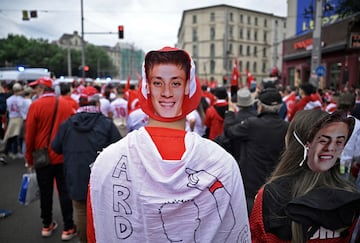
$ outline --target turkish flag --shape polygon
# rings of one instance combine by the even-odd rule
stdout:
[[[231,86],[234,86],[238,87],[238,82],[240,75],[240,73],[238,69],[238,63],[237,58],[235,58],[232,72],[231,81]]]

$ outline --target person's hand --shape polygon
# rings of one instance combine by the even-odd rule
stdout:
[[[236,111],[236,103],[234,103],[230,100],[229,99],[228,106],[228,110],[234,112]]]
[[[188,178],[189,182],[188,182],[187,186],[190,187],[198,189],[202,191],[206,189],[212,182],[216,181],[216,177],[210,174],[203,170],[197,171],[193,170],[189,168],[186,168],[185,172],[188,174]]]
[[[26,162],[25,164],[25,168],[26,166],[29,173],[35,172],[34,166],[29,166]]]

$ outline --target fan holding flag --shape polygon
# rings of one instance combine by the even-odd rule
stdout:
[[[235,58],[232,72],[231,81],[231,97],[236,97],[237,92],[238,88],[239,87],[238,82],[240,75],[240,73],[238,69],[238,62],[237,58]]]

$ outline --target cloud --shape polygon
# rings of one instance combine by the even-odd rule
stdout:
[[[279,16],[285,16],[287,8],[286,0],[230,0],[226,1],[212,0],[158,0],[154,1],[146,0],[106,0],[102,1],[92,0],[83,0],[84,8],[84,24],[85,40],[96,45],[106,45],[113,46],[118,42],[124,42],[133,44],[136,47],[146,51],[160,48],[165,45],[169,45],[173,46],[177,40],[177,35],[183,11],[190,9],[215,5],[222,4],[269,13],[273,13]],[[2,0],[0,11],[0,20],[2,23],[0,30],[0,38],[6,38],[9,33],[24,35],[29,38],[38,38],[47,39],[51,41],[59,39],[65,33],[70,34],[77,30],[81,35],[81,1],[67,0],[56,0],[52,1],[34,0],[30,1],[14,0]],[[21,11],[24,9],[38,11],[38,18],[27,21],[21,21]],[[117,30],[117,25],[124,25],[124,33],[125,39],[121,40],[118,39]],[[113,34],[85,34],[89,32],[102,32],[106,33],[113,32]]]

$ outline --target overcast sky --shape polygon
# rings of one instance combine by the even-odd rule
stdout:
[[[271,13],[278,16],[286,17],[287,13],[287,0],[229,0],[225,1],[209,0],[83,0],[85,40],[96,45],[105,45],[114,46],[118,41],[132,44],[137,48],[142,49],[146,52],[150,50],[158,49],[166,45],[174,46],[177,41],[177,35],[180,24],[183,11],[190,9],[221,4],[225,4],[233,6],[267,13]],[[50,41],[57,40],[65,33],[70,34],[77,30],[81,35],[81,0],[31,0],[27,1],[21,0],[0,0],[0,38],[7,38],[8,34],[19,34],[24,35],[28,38],[42,38]],[[38,10],[38,18],[33,18],[29,21],[22,21],[22,10]],[[125,38],[122,40],[118,40],[117,29],[117,25],[124,25],[124,32]],[[88,32],[114,32],[114,34],[85,34]]]

